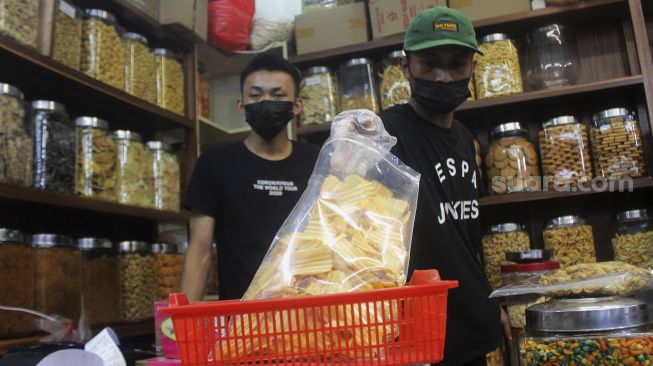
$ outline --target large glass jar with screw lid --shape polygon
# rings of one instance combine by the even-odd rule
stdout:
[[[22,91],[11,84],[0,83],[0,182],[14,184],[22,186],[32,186],[33,150],[32,130],[29,125],[26,108]]]
[[[76,174],[76,193],[83,196],[97,198],[112,201],[116,200],[115,188],[116,158],[116,143],[108,131],[109,125],[107,121],[96,117],[85,116],[76,118],[76,161],[77,165]]]
[[[301,83],[300,90],[300,96],[303,101],[303,105],[302,112],[300,116],[300,124],[304,126],[331,122],[337,113],[337,91],[336,80],[331,70],[325,66],[318,66],[307,69]]]
[[[117,165],[116,172],[115,189],[118,202],[125,204],[148,207],[152,206],[151,189],[150,191],[151,179],[151,169],[149,163],[149,151],[143,143],[140,134],[133,131],[125,130],[116,130],[113,134],[116,144],[117,156],[116,161]]]
[[[0,298],[4,306],[16,307],[34,309],[34,269],[33,250],[25,241],[25,236],[20,231],[7,228],[0,228],[0,269]],[[18,312],[0,311],[0,338],[29,334],[33,329],[33,317],[29,314]]]
[[[378,93],[375,82],[373,62],[369,59],[365,58],[356,58],[348,61],[341,66],[338,72],[340,103],[340,111],[344,111],[356,109],[367,109],[379,113]]]
[[[109,239],[88,237],[77,239],[77,246],[81,255],[81,282],[82,304],[87,320],[92,324],[105,324],[119,321],[121,319],[120,312],[120,276],[117,252]]]
[[[154,303],[157,299],[157,278],[154,257],[151,252],[150,246],[147,242],[139,241],[123,241],[118,244],[119,253],[121,292],[121,309],[122,319],[128,321],[133,321],[147,319],[153,316]]]

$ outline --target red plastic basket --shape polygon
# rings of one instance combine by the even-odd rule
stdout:
[[[416,271],[410,286],[354,293],[250,301],[223,301],[189,304],[185,294],[170,294],[170,307],[161,310],[171,315],[182,362],[184,366],[259,364],[284,364],[297,365],[322,364],[387,365],[404,365],[422,363],[436,363],[442,360],[445,340],[447,297],[449,289],[457,287],[458,281],[441,281],[436,270]]]

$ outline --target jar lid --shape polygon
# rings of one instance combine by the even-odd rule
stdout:
[[[316,67],[311,67],[306,70],[306,73],[309,74],[330,73],[331,72],[330,68],[329,68],[325,66],[314,66]]]
[[[161,141],[148,141],[146,144],[149,149],[154,150],[162,150],[167,152],[171,152],[172,151],[172,147],[168,144],[165,143]]]
[[[66,114],[66,109],[64,105],[60,103],[54,101],[44,100],[36,100],[31,102],[31,105],[33,109],[42,110],[46,110],[53,111]]]
[[[370,59],[366,58],[355,58],[346,62],[343,66],[347,67],[352,66],[363,65],[367,65],[372,64],[372,61]]]
[[[178,252],[177,245],[173,244],[163,243],[156,243],[152,244],[151,249],[152,253],[160,253],[177,254]]]
[[[520,122],[509,122],[505,123],[495,126],[490,132],[490,137],[494,137],[509,133],[527,134],[529,132],[524,128],[523,128]]]
[[[31,236],[31,243],[32,247],[42,248],[46,248],[59,246],[64,247],[73,247],[73,242],[72,238],[64,235],[45,233],[39,233]]]
[[[0,83],[0,95],[8,95],[22,100],[24,99],[24,95],[20,89],[12,85],[4,83]]]
[[[500,224],[494,225],[490,227],[489,226],[488,233],[493,234],[506,233],[510,232],[523,231],[524,227],[521,225],[517,223],[504,223]]]
[[[128,140],[140,142],[142,141],[141,135],[136,132],[128,130],[117,130],[113,132],[113,134],[114,138],[120,140]]]
[[[24,243],[25,239],[24,235],[18,230],[6,228],[0,228],[0,243]]]
[[[81,238],[77,240],[77,247],[81,250],[107,249],[112,249],[114,244],[108,239],[102,238],[98,238],[88,237],[86,238]]]
[[[535,305],[526,310],[526,328],[533,331],[548,332],[571,332],[576,333],[602,331],[612,331],[644,326],[650,323],[647,304],[633,297],[613,297],[563,299],[555,299],[541,304]]]
[[[533,250],[514,252],[506,252],[506,260],[519,263],[535,261],[545,261],[551,259],[553,256],[553,251],[549,249],[541,250],[543,249],[531,249]]]
[[[100,128],[98,129],[108,130],[109,126],[107,121],[96,117],[87,116],[83,116],[75,119],[76,126],[81,127]]]
[[[150,252],[150,247],[148,243],[143,241],[123,241],[118,243],[118,248],[120,252]]]
[[[578,119],[574,116],[559,116],[561,117],[556,117],[542,124],[542,127],[545,128],[570,124],[575,124],[579,123]]]
[[[404,57],[406,56],[404,50],[398,50],[388,53],[385,58],[399,58]]]
[[[134,40],[142,43],[145,45],[149,44],[148,43],[148,41],[146,37],[140,34],[133,32],[126,32],[128,33],[123,34],[123,38],[129,40]]]
[[[532,272],[538,272],[554,270],[560,268],[559,262],[555,261],[547,260],[546,261],[525,263],[510,263],[500,265],[501,273],[509,273]]]
[[[634,220],[647,219],[650,217],[648,213],[648,210],[644,209],[635,209],[637,210],[632,210],[626,211],[619,213],[616,217],[618,221],[627,221]]]
[[[486,43],[498,41],[509,40],[509,38],[506,34],[502,33],[493,33],[495,34],[491,34],[484,36],[480,39],[480,43]]]
[[[89,17],[97,18],[101,19],[108,20],[113,23],[116,23],[116,19],[114,15],[104,10],[100,9],[84,9],[84,14]]]
[[[610,109],[604,110],[598,113],[593,116],[593,121],[597,122],[598,121],[602,119],[604,119],[616,117],[620,117],[628,115],[632,113],[631,111],[625,108],[614,108]]]
[[[565,216],[562,216],[551,219],[547,224],[546,228],[548,229],[553,228],[557,228],[577,225],[581,225],[585,223],[585,221],[582,217],[573,215],[569,215]]]
[[[175,54],[171,51],[167,49],[163,48],[155,48],[154,50],[154,54],[156,55],[163,56],[171,58],[175,58]]]

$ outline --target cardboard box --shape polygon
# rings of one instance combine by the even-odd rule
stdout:
[[[485,0],[448,0],[449,7],[460,10],[463,13],[473,21],[477,20],[490,18],[518,12],[527,11],[531,10],[531,4],[530,0],[497,0],[493,1]]]
[[[208,0],[159,0],[159,22],[162,24],[178,24],[190,31],[194,32],[203,40],[207,40],[208,24]]]
[[[364,3],[353,3],[355,4],[336,6],[332,8],[319,9],[296,16],[295,21],[295,33],[297,52],[298,55],[361,43],[369,41],[367,16]]]
[[[410,23],[423,9],[432,8],[441,5],[446,6],[446,0],[369,0],[369,15],[372,31],[372,38],[376,39],[404,32],[408,29]]]

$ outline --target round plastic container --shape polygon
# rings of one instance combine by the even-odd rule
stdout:
[[[382,69],[380,75],[380,88],[382,109],[386,109],[395,105],[407,103],[410,99],[411,95],[411,91],[409,83],[405,76],[401,66],[401,61],[405,56],[404,51],[395,51],[385,56],[382,62]]]
[[[367,109],[379,113],[379,105],[377,97],[377,91],[374,74],[374,70],[372,61],[366,58],[356,58],[348,61],[341,66],[338,72],[338,76],[340,100],[340,112],[355,109]]]
[[[157,299],[157,278],[155,260],[148,243],[137,241],[123,241],[118,244],[120,255],[119,259],[120,267],[121,293],[121,309],[122,319],[128,321],[134,321],[147,319],[153,317],[154,303]]]
[[[177,60],[173,52],[162,48],[155,48],[154,52],[156,63],[157,104],[162,108],[167,109],[183,116],[185,112],[185,92],[184,73],[181,65]]]
[[[33,250],[25,242],[25,237],[20,231],[6,228],[0,228],[0,269],[0,298],[4,306],[18,307],[30,309],[34,309],[34,271]],[[33,316],[20,312],[0,311],[0,338],[13,337],[30,333],[34,328]]]
[[[84,13],[84,17],[82,29],[82,46],[81,71],[94,78],[107,84],[124,91],[125,85],[125,50],[120,36],[121,32],[118,26],[114,15],[106,11],[98,9],[86,9]]]
[[[183,255],[179,254],[177,246],[173,244],[161,243],[156,243],[151,246],[152,253],[154,254],[157,273],[158,295],[158,299],[164,300],[168,300],[168,295],[175,292],[179,292],[183,263]]]
[[[116,159],[116,144],[108,131],[109,125],[107,121],[94,117],[85,116],[75,119],[77,148],[76,159],[77,166],[76,175],[76,191],[79,195],[112,201],[116,201],[115,187]]]
[[[0,182],[14,184],[22,186],[31,186],[33,177],[32,175],[33,161],[33,146],[32,135],[26,115],[27,115],[22,91],[14,86],[0,82]]]
[[[482,239],[482,246],[485,272],[492,287],[495,289],[503,286],[501,274],[501,266],[506,260],[506,253],[510,252],[523,251],[530,249],[530,240],[528,234],[522,225],[515,223],[505,223],[496,225],[490,227],[487,234]]]
[[[322,66],[310,67],[306,72],[305,76],[302,80],[299,94],[303,101],[303,108],[300,117],[300,124],[303,126],[332,122],[337,112],[337,89],[336,80],[332,72],[328,67]]]
[[[570,216],[557,217],[549,221],[543,233],[545,248],[553,251],[554,258],[560,262],[560,267],[565,268],[569,266],[581,263],[592,263],[596,262],[596,257],[592,227],[586,223],[585,219],[578,216]]]
[[[643,209],[622,212],[617,215],[616,220],[615,236],[612,239],[612,243],[615,260],[646,268],[653,268],[653,217],[651,217],[649,210]]]
[[[99,238],[80,238],[77,242],[77,246],[81,253],[81,281],[82,305],[88,321],[92,324],[105,324],[120,321],[121,317],[120,310],[120,274],[117,254],[110,240]]]
[[[480,39],[479,46],[484,55],[477,55],[476,64],[474,71],[475,92],[477,100],[522,93],[523,89],[519,55],[515,43],[505,34],[497,33],[484,36]]]
[[[151,187],[154,207],[161,210],[174,211],[179,211],[180,201],[180,169],[177,157],[173,152],[171,146],[159,141],[151,141],[146,144],[149,149],[150,168],[152,175],[152,183]]]
[[[126,130],[116,130],[113,134],[116,143],[117,153],[117,161],[115,188],[118,202],[125,204],[148,207],[152,207],[151,184],[151,170],[149,162],[149,155],[148,150],[142,142],[141,137],[138,133]]]

